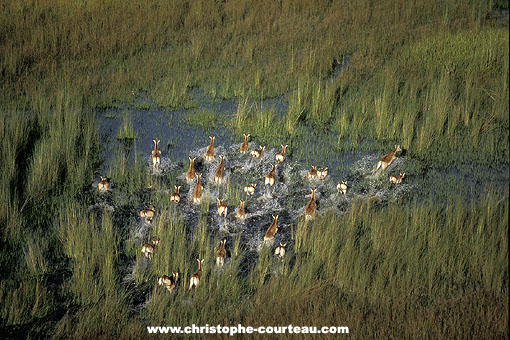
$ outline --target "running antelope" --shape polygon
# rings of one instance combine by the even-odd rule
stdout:
[[[180,201],[180,195],[179,191],[181,187],[182,186],[178,186],[174,185],[175,189],[175,192],[171,195],[170,200],[173,203],[179,203]]]
[[[151,241],[153,243],[151,244],[148,243],[143,245],[141,251],[144,256],[150,259],[151,259],[154,252],[154,248],[158,245],[160,239],[153,237]]]
[[[220,162],[216,170],[214,180],[215,183],[220,184],[223,182],[223,175],[225,170],[224,157],[225,156],[220,156]]]
[[[201,202],[202,192],[203,186],[202,186],[200,181],[201,177],[201,173],[197,173],[196,175],[197,181],[196,185],[193,191],[193,201],[195,204],[199,204]]]
[[[248,137],[250,137],[250,134],[243,134],[244,136],[244,141],[241,145],[240,147],[240,151],[243,155],[244,154],[248,151]]]
[[[402,181],[405,175],[405,173],[400,173],[400,175],[398,176],[390,176],[389,179],[389,183],[392,184],[400,184]]]
[[[218,213],[221,217],[223,215],[226,219],[227,214],[227,210],[228,208],[226,204],[222,202],[225,200],[222,198],[217,198],[217,207]]]
[[[189,183],[194,181],[195,179],[194,162],[195,158],[189,157],[190,165],[188,170],[186,174],[186,181]]]
[[[217,251],[216,256],[216,265],[219,266],[223,267],[226,255],[225,245],[226,241],[226,239],[222,241],[221,241],[219,250]]]
[[[313,165],[311,170],[308,171],[307,175],[307,179],[309,180],[316,179],[318,175],[317,172],[317,166],[315,165]]]
[[[255,190],[256,184],[252,183],[251,185],[248,185],[244,187],[244,192],[248,195],[250,196],[253,195]]]
[[[155,169],[159,168],[159,166],[161,162],[161,152],[159,149],[159,144],[160,140],[156,139],[152,141],[155,143],[154,150],[152,150],[152,157],[153,165]]]
[[[280,245],[275,248],[275,250],[274,255],[282,260],[286,252],[285,247],[286,247],[286,243],[280,243]]]
[[[285,157],[286,147],[287,149],[288,145],[281,145],[282,149],[282,151],[281,153],[277,153],[275,157],[277,163],[282,163]]]
[[[264,236],[264,241],[268,240],[272,240],[277,232],[278,228],[277,227],[277,223],[278,215],[272,215],[273,219],[273,221],[267,230]]]
[[[254,158],[260,158],[262,155],[265,149],[265,146],[261,145],[260,144],[260,149],[256,149],[251,151],[251,156]]]
[[[245,217],[245,212],[244,205],[245,201],[244,200],[240,200],[240,206],[238,210],[236,212],[236,217],[239,219],[244,219]]]
[[[386,155],[384,155],[378,163],[376,168],[372,173],[373,176],[380,168],[384,174],[385,169],[391,164],[396,157],[395,154],[400,151],[402,151],[400,145],[395,145],[395,149],[393,151]]]
[[[317,177],[321,180],[325,180],[328,174],[328,167],[324,167],[324,168],[317,170]]]
[[[305,211],[305,219],[309,219],[312,218],[316,211],[316,207],[315,196],[316,189],[311,189],[312,193],[311,199],[309,201],[305,206],[304,213]]]
[[[98,183],[98,188],[99,192],[105,192],[107,191],[109,187],[109,183],[106,177],[100,176],[101,180]]]
[[[158,285],[162,286],[168,290],[172,294],[175,289],[178,278],[179,273],[177,271],[176,273],[172,273],[172,276],[170,277],[166,275],[161,276],[158,281]]]
[[[213,157],[214,153],[214,142],[215,136],[209,136],[209,137],[211,141],[209,145],[206,150],[205,158],[207,161],[211,161]]]
[[[272,170],[265,176],[265,180],[264,184],[267,185],[273,186],[275,182],[275,178],[276,166],[271,164],[272,168]]]
[[[345,195],[348,189],[347,182],[345,181],[341,181],[343,182],[339,182],[336,187],[339,193],[343,194]]]
[[[204,260],[203,259],[201,260],[197,259],[199,265],[198,272],[195,273],[191,276],[190,281],[189,291],[193,290],[192,289],[197,287],[200,281],[202,272],[202,265]]]
[[[150,223],[152,220],[154,216],[154,213],[155,209],[153,205],[150,205],[149,207],[140,211],[140,217]]]

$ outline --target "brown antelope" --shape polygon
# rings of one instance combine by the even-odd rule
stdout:
[[[217,207],[218,213],[221,217],[223,215],[226,219],[227,214],[227,210],[228,208],[226,204],[222,202],[225,200],[222,198],[217,198]]]
[[[175,289],[178,278],[179,273],[177,271],[176,273],[172,273],[172,276],[170,277],[166,275],[161,276],[158,281],[158,285],[162,286],[168,290],[171,294]]]
[[[286,147],[287,149],[288,145],[281,145],[282,149],[282,152],[275,155],[276,162],[279,163],[283,162],[283,161],[285,157]]]
[[[225,258],[226,256],[226,252],[225,247],[226,239],[222,241],[221,241],[219,250],[217,251],[216,256],[216,265],[219,266],[223,267]]]
[[[328,174],[328,167],[324,167],[324,168],[317,170],[317,177],[321,180],[325,180]]]
[[[244,192],[248,195],[250,196],[253,195],[255,190],[256,184],[253,183],[244,187]]]
[[[282,260],[286,252],[285,248],[286,244],[287,243],[280,243],[280,245],[275,248],[275,250],[274,255]]]
[[[174,185],[175,189],[175,191],[170,197],[170,201],[173,203],[179,203],[180,201],[180,195],[179,191],[181,187],[182,186],[178,186]]]
[[[278,215],[272,215],[273,219],[273,221],[267,230],[264,236],[264,241],[268,240],[272,240],[277,232],[278,228],[277,227],[277,223]]]
[[[202,265],[204,260],[203,259],[201,260],[197,259],[199,265],[198,272],[196,272],[191,276],[190,281],[189,291],[193,290],[192,289],[197,287],[200,281],[202,272]]]
[[[309,201],[305,206],[304,213],[305,211],[305,219],[309,219],[312,218],[316,211],[316,207],[315,196],[316,189],[311,189],[312,193],[311,199]]]
[[[150,259],[151,259],[154,252],[155,247],[158,245],[160,239],[153,237],[151,241],[152,241],[152,245],[148,243],[143,245],[141,251],[144,256]]]
[[[157,148],[159,148],[159,144],[160,140],[156,139],[152,141],[155,143],[154,150],[152,150],[152,159],[154,168],[158,168],[161,162],[161,151]]]
[[[245,217],[245,212],[244,205],[245,201],[244,200],[240,200],[240,206],[238,210],[236,212],[236,217],[239,219],[244,219]]]
[[[205,158],[207,161],[211,161],[214,155],[214,142],[215,136],[209,136],[209,137],[211,141],[209,145],[206,150]]]
[[[373,176],[380,168],[384,174],[385,169],[391,164],[396,157],[395,154],[400,151],[402,151],[400,145],[395,145],[395,149],[391,152],[388,154],[384,155],[378,163],[375,170],[372,173]]]
[[[265,180],[264,184],[267,185],[273,186],[275,182],[275,178],[276,166],[271,164],[272,168],[272,170],[265,176]]]
[[[248,151],[248,137],[250,137],[250,134],[243,134],[244,136],[244,141],[241,145],[240,147],[240,151],[243,155],[244,154]]]
[[[343,194],[345,195],[348,189],[347,182],[345,181],[341,181],[343,182],[339,182],[336,187],[339,193]]]
[[[313,165],[311,170],[308,171],[307,175],[307,179],[309,180],[316,179],[318,175],[317,172],[317,166],[315,165]]]
[[[251,156],[254,158],[260,158],[262,155],[265,149],[265,146],[259,145],[260,149],[256,149],[251,151]]]
[[[106,177],[100,176],[101,180],[98,183],[98,188],[99,192],[105,192],[107,191],[109,187],[109,183]]]
[[[155,209],[153,205],[150,205],[148,208],[144,209],[141,210],[140,213],[139,212],[141,218],[146,220],[147,222],[151,222],[154,216],[154,213]]]
[[[189,182],[193,182],[195,179],[194,162],[195,158],[189,157],[190,165],[188,170],[186,173],[186,180],[189,184]]]
[[[199,204],[201,202],[202,192],[203,186],[202,186],[200,181],[201,177],[201,173],[198,173],[196,174],[197,182],[193,191],[193,201],[195,204]]]
[[[400,175],[398,176],[390,176],[389,179],[389,183],[392,184],[400,184],[402,181],[405,175],[405,173],[400,173]]]
[[[225,170],[224,157],[225,156],[220,156],[220,162],[217,168],[215,173],[214,182],[218,184],[221,184],[223,180],[223,175]]]

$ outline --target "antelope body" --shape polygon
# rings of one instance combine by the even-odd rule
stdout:
[[[222,198],[217,198],[217,207],[218,213],[221,217],[223,215],[226,219],[227,213],[227,209],[228,209],[227,205],[223,203],[224,199]]]
[[[278,257],[283,260],[283,258],[286,252],[285,248],[286,244],[287,243],[280,243],[280,245],[275,248],[274,256]]]
[[[309,180],[316,179],[317,177],[317,166],[315,165],[313,165],[311,170],[308,171],[307,175],[307,179]]]
[[[341,181],[343,182],[338,183],[336,189],[337,187],[338,192],[345,195],[348,189],[347,182],[345,181]]]
[[[189,182],[193,182],[195,179],[194,162],[195,158],[189,157],[190,165],[188,170],[186,173],[186,180],[189,184]]]
[[[251,185],[248,185],[244,187],[244,192],[248,195],[253,195],[255,190],[256,184],[252,183]]]
[[[375,170],[372,173],[373,176],[380,168],[383,173],[384,173],[385,169],[391,164],[396,157],[396,153],[400,151],[401,151],[401,149],[400,145],[395,145],[395,149],[391,152],[388,154],[384,155],[378,163]]]
[[[199,204],[201,201],[202,191],[203,187],[200,182],[201,174],[199,173],[196,174],[197,179],[197,183],[193,191],[193,201],[195,204]]]
[[[206,150],[205,158],[207,161],[211,161],[214,155],[214,142],[215,136],[209,136],[209,137],[211,141],[209,145]]]
[[[400,184],[402,181],[405,175],[405,173],[400,173],[400,175],[398,176],[390,176],[389,179],[389,183],[392,184]]]
[[[216,256],[216,265],[219,266],[223,267],[225,258],[226,256],[226,252],[225,247],[226,239],[222,241],[221,241],[219,250],[217,251]]]
[[[162,286],[168,290],[171,294],[175,289],[178,278],[179,273],[177,271],[176,273],[172,273],[172,276],[170,277],[166,275],[161,276],[158,280],[158,285]]]
[[[171,195],[170,200],[173,203],[179,203],[180,201],[180,195],[179,190],[181,187],[182,186],[178,186],[174,185],[175,189],[175,192]]]
[[[275,155],[276,162],[279,163],[283,162],[283,161],[285,157],[286,147],[287,149],[288,145],[281,145],[282,149],[282,152]]]
[[[273,186],[275,182],[275,178],[276,166],[271,164],[272,168],[272,169],[265,177],[265,185],[268,185]]]
[[[265,146],[259,145],[260,149],[256,149],[251,151],[251,156],[254,158],[260,158],[262,156],[264,149],[265,151]]]
[[[161,162],[161,152],[159,149],[159,144],[160,140],[156,139],[152,141],[155,143],[154,150],[152,150],[152,159],[154,168],[158,168]]]
[[[203,259],[201,260],[197,259],[199,265],[198,272],[195,273],[191,276],[190,281],[189,291],[193,290],[192,289],[197,287],[200,281],[202,272],[202,265],[204,260]]]
[[[240,206],[236,213],[236,217],[239,219],[244,219],[245,217],[245,212],[244,205],[245,201],[244,200],[240,200]]]
[[[224,160],[224,156],[220,156],[220,162],[217,168],[215,173],[214,182],[218,184],[221,184],[223,180],[223,176],[225,169]]]
[[[152,244],[150,244],[148,243],[143,245],[141,251],[144,256],[150,259],[151,259],[154,252],[154,248],[156,247],[159,242],[160,241],[156,238],[152,238]]]
[[[277,232],[278,228],[277,227],[277,223],[278,215],[272,215],[273,219],[273,221],[267,230],[264,236],[264,241],[268,240],[272,240]]]
[[[153,205],[150,205],[149,207],[140,211],[140,216],[143,220],[144,219],[149,222],[153,219],[155,209]]]
[[[248,151],[248,136],[249,138],[250,134],[243,134],[244,136],[244,141],[241,145],[240,147],[240,151],[243,155],[244,154]]]
[[[324,168],[317,170],[317,177],[321,180],[325,180],[328,174],[328,167],[324,167]]]
[[[109,183],[105,177],[101,176],[100,175],[101,180],[98,183],[98,188],[99,192],[105,192],[107,191],[109,187]]]
[[[315,193],[316,189],[312,189],[312,194],[311,198],[307,204],[305,206],[305,210],[304,208],[305,214],[305,219],[309,219],[312,218],[316,211]]]

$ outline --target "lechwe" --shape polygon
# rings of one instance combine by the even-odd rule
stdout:
[[[280,243],[280,245],[275,248],[275,250],[274,255],[279,258],[283,260],[283,258],[285,255],[286,251],[285,246],[286,248],[286,243]]]
[[[161,152],[159,149],[159,144],[160,140],[156,139],[152,141],[155,143],[154,150],[152,150],[152,157],[153,165],[155,169],[159,168],[159,166],[161,162]]]
[[[244,187],[244,192],[248,195],[250,196],[254,194],[255,190],[256,184],[253,183]]]
[[[226,239],[222,241],[221,240],[220,247],[216,254],[216,265],[219,266],[223,267],[226,255],[225,245],[226,241]]]
[[[265,146],[261,145],[260,144],[260,149],[256,149],[251,151],[251,156],[254,158],[261,158],[262,155],[265,149]]]
[[[102,193],[107,191],[109,187],[109,183],[106,177],[100,176],[101,180],[98,183],[98,191]]]
[[[222,198],[217,198],[217,207],[218,213],[220,216],[224,216],[226,219],[227,213],[227,209],[228,209],[227,205],[223,202],[225,200]]]
[[[400,151],[402,151],[400,145],[395,145],[395,149],[391,152],[388,154],[384,155],[378,163],[375,169],[372,173],[373,176],[380,168],[383,173],[384,173],[385,169],[391,164],[396,157],[396,153]]]
[[[148,243],[143,245],[141,251],[144,256],[150,259],[151,259],[154,252],[155,247],[158,245],[159,241],[159,239],[155,237],[153,237],[151,241],[153,243],[151,244]]]
[[[389,183],[392,184],[400,184],[402,181],[405,175],[405,173],[400,173],[400,175],[398,176],[390,176],[389,179]]]
[[[201,173],[197,173],[196,175],[197,179],[197,182],[193,191],[193,203],[198,204],[201,202],[202,192],[203,187],[201,184]]]
[[[245,217],[245,212],[244,205],[245,201],[244,200],[240,200],[240,206],[238,210],[236,212],[236,217],[239,219],[244,219]]]
[[[178,186],[174,185],[175,189],[175,191],[170,197],[170,201],[173,203],[179,203],[180,201],[180,195],[179,191],[181,187],[182,186]]]
[[[191,276],[190,281],[189,291],[190,291],[194,288],[195,288],[199,285],[202,273],[202,265],[204,260],[203,259],[201,260],[197,259],[199,265],[198,272],[195,273]]]
[[[275,157],[277,163],[279,163],[283,162],[285,157],[286,149],[289,146],[287,145],[281,145],[282,149],[282,152],[276,154]]]
[[[190,165],[188,170],[186,173],[186,181],[189,183],[194,181],[195,179],[194,162],[195,158],[189,157]]]
[[[267,230],[264,236],[264,241],[271,240],[269,241],[273,240],[274,236],[277,232],[278,228],[277,227],[277,223],[278,215],[272,215],[273,219],[273,221]]]
[[[304,210],[305,214],[305,219],[309,219],[312,218],[316,211],[316,207],[315,196],[316,189],[311,189],[312,193],[311,199],[309,201],[305,206]]]
[[[206,161],[211,161],[214,155],[214,144],[215,136],[209,136],[210,140],[211,140],[210,143],[207,148],[206,151],[205,157]]]
[[[225,169],[224,156],[220,156],[220,162],[217,168],[215,173],[214,182],[217,184],[221,184],[223,181],[223,177]]]
[[[316,179],[317,177],[317,166],[315,165],[313,165],[311,170],[308,171],[307,175],[307,179],[309,180]]]
[[[343,182],[339,182],[336,187],[339,193],[343,194],[345,195],[348,189],[348,186],[346,181],[341,181]]]
[[[275,182],[275,178],[276,166],[271,164],[272,168],[272,170],[265,176],[265,180],[264,184],[266,185],[273,186]]]
[[[170,277],[166,275],[161,276],[158,280],[158,285],[162,286],[168,290],[171,294],[175,289],[178,278],[179,273],[177,271],[176,273],[172,273],[172,276]]]
[[[141,210],[139,214],[140,214],[140,217],[149,223],[151,222],[154,216],[154,213],[155,209],[153,205],[149,205],[149,207]]]
[[[249,144],[248,146],[248,137],[250,137],[250,134],[243,134],[244,136],[244,141],[241,145],[240,147],[240,151],[243,155],[244,154],[248,151]]]

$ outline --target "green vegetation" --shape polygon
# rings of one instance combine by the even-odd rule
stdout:
[[[508,329],[508,189],[495,193],[484,173],[478,171],[436,190],[443,192],[434,198],[427,180],[414,194],[382,205],[357,199],[344,214],[329,212],[308,223],[294,222],[284,262],[275,261],[270,248],[253,255],[238,238],[227,244],[229,264],[220,272],[212,265],[220,237],[208,230],[208,211],[215,203],[206,196],[194,221],[185,221],[161,191],[179,183],[177,169],[155,177],[132,143],[110,149],[116,160],[104,167],[114,189],[100,196],[97,192],[100,144],[95,117],[97,108],[154,107],[188,109],[196,106],[188,90],[199,87],[213,98],[234,98],[239,104],[236,114],[224,123],[238,137],[246,133],[272,147],[289,144],[289,156],[331,159],[339,150],[390,150],[396,142],[403,146],[410,161],[409,176],[423,176],[434,165],[466,164],[509,164],[509,49],[508,16],[501,17],[500,8],[508,9],[508,1],[318,1],[142,1],[98,0],[29,2],[6,0],[0,6],[0,297],[0,333],[7,338],[146,338],[146,326],[206,324],[245,325],[347,325],[354,339],[425,338],[504,338]],[[140,252],[140,240],[130,233],[138,211],[149,204],[155,204],[158,214],[150,233],[160,238],[159,251],[149,263]],[[184,119],[187,124],[204,127],[223,124],[222,113],[196,109]],[[155,287],[156,277],[179,270],[178,288],[174,296]],[[191,294],[186,291],[190,274],[197,270],[196,258],[205,258],[202,286]],[[259,102],[282,95],[290,106],[282,116]],[[239,204],[241,184],[229,182],[222,189],[230,206]],[[136,136],[128,113],[115,137],[126,141]],[[483,196],[464,197],[469,185],[482,186]],[[360,181],[363,188],[388,185],[380,182]],[[133,264],[133,272],[126,272],[126,265]],[[348,60],[345,70],[337,70]]]

